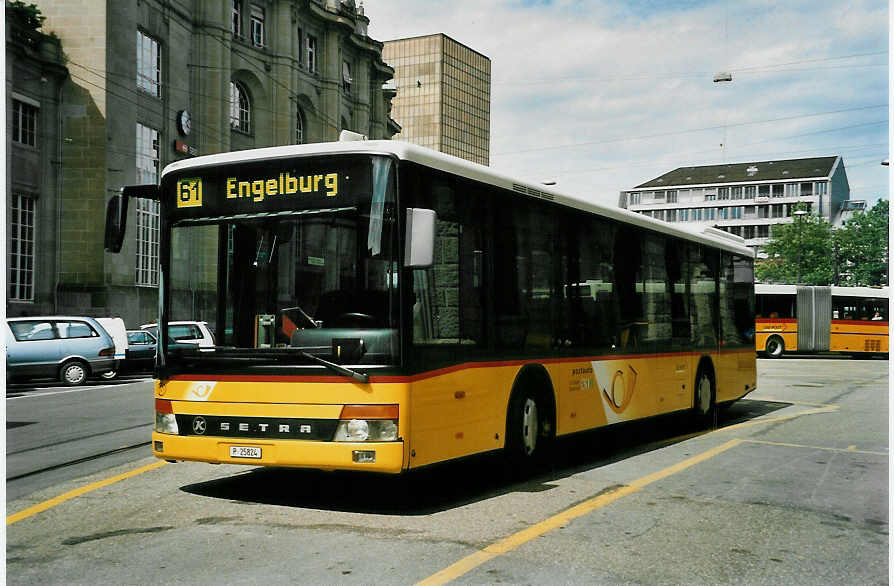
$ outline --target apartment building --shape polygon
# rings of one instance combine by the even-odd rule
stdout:
[[[395,71],[396,96],[393,100],[391,116],[402,127],[393,139],[406,141],[485,165],[489,165],[491,69],[491,62],[489,58],[443,34],[385,41],[382,57]]]
[[[747,245],[758,251],[769,239],[771,225],[794,221],[793,211],[798,204],[834,224],[840,224],[845,212],[849,209],[850,190],[843,160],[839,156],[740,163],[679,168],[620,193],[619,206],[666,222],[679,222],[713,226],[744,238]]]

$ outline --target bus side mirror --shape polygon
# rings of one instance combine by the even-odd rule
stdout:
[[[104,244],[106,250],[113,253],[117,253],[121,250],[126,229],[127,209],[127,203],[129,198],[121,194],[112,197],[107,205]]]
[[[405,268],[423,268],[430,267],[433,263],[436,214],[432,209],[407,208],[406,229]]]

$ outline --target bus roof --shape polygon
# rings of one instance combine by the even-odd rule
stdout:
[[[260,148],[208,155],[178,161],[165,166],[161,178],[170,173],[205,167],[304,156],[334,154],[376,154],[393,156],[399,159],[415,162],[425,166],[498,187],[524,195],[592,213],[673,236],[713,246],[750,258],[754,256],[753,250],[745,246],[742,238],[711,227],[705,228],[699,231],[648,217],[637,213],[559,192],[540,184],[514,178],[482,165],[406,142],[386,140],[360,140],[317,143]]]
[[[889,287],[853,287],[831,286],[831,295],[838,297],[882,298],[889,299]],[[798,287],[803,286],[783,284],[755,284],[755,294],[796,295]]]

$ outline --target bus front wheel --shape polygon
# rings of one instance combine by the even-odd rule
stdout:
[[[772,336],[766,341],[765,352],[767,357],[774,358],[778,358],[782,356],[785,350],[784,341],[778,336]]]
[[[506,441],[506,455],[515,473],[525,473],[533,471],[539,464],[545,461],[551,438],[551,426],[548,420],[548,407],[542,396],[529,390],[524,390],[515,394],[510,401],[507,424]]]

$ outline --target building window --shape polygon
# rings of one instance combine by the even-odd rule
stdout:
[[[769,225],[760,225],[756,227],[756,238],[769,238]]]
[[[230,121],[231,129],[246,133],[249,133],[251,129],[251,106],[249,97],[247,92],[243,86],[236,82],[230,82]]]
[[[21,144],[36,147],[37,125],[39,107],[14,99],[12,101],[13,110],[12,115],[12,141]]]
[[[238,37],[242,37],[241,18],[241,0],[232,0],[232,32],[234,36]]]
[[[747,199],[754,199],[756,192],[756,187],[754,186],[745,186],[744,189],[744,198]]]
[[[800,184],[800,196],[813,196],[813,183],[806,182]]]
[[[762,185],[758,186],[758,197],[765,198],[769,198],[770,196],[770,186],[768,185]]]
[[[159,202],[141,198],[136,198],[137,208],[137,252],[135,281],[137,285],[146,286],[157,286],[159,269],[158,249],[159,235]]]
[[[677,191],[675,190],[669,190],[666,192],[667,202],[668,203],[676,203],[677,201]]]
[[[18,194],[13,194],[8,222],[9,236],[9,248],[8,299],[18,301],[34,301],[34,255],[35,233],[35,199]]]
[[[784,206],[781,204],[775,204],[771,206],[771,217],[775,218],[779,218],[784,217]]]
[[[689,208],[679,209],[679,221],[681,222],[685,222],[689,221],[690,217]]]
[[[307,39],[306,62],[308,71],[313,72],[317,72],[317,63],[316,59],[317,53],[317,38],[308,34]]]
[[[784,197],[784,184],[773,184],[772,187],[772,197],[779,198]]]
[[[343,61],[343,91],[348,94],[350,94],[353,80],[351,74],[351,69],[350,65],[347,61]]]
[[[718,187],[718,192],[717,199],[720,200],[728,200],[729,198],[729,188],[723,187],[719,188]]]
[[[137,198],[136,232],[137,246],[136,273],[135,278],[137,285],[158,286],[159,201]],[[159,172],[159,131],[137,123],[136,128],[136,178],[138,184],[157,184]]]
[[[305,136],[305,125],[304,116],[302,111],[299,106],[296,110],[296,127],[295,144],[304,144],[306,139]]]
[[[815,188],[815,194],[819,196],[825,195],[827,192],[827,182],[818,182],[814,184]]]
[[[299,27],[297,30],[297,45],[298,49],[296,53],[298,63],[299,67],[304,66],[304,58],[302,54],[304,45],[304,35],[303,30]]]
[[[760,205],[762,206],[757,206],[758,218],[768,218],[769,216],[769,207],[771,206],[765,205]]]
[[[755,228],[755,226],[751,225],[749,226],[744,226],[743,229],[743,234],[742,234],[745,239],[750,239],[754,238]]]
[[[638,192],[631,192],[633,193],[629,193],[629,205],[639,205],[640,203],[641,194]]]
[[[141,31],[137,31],[137,84],[138,88],[156,97],[160,96],[161,76],[161,49],[159,43],[154,39],[148,36]]]
[[[742,187],[732,187],[730,190],[731,195],[731,199],[736,200],[742,199],[743,197],[743,192]]]
[[[251,40],[252,44],[257,47],[262,47],[265,45],[264,30],[264,12],[263,8],[253,5],[252,4],[250,16]]]
[[[716,193],[713,193],[705,192],[704,199],[706,201],[712,201],[716,200],[717,196]]]
[[[787,183],[789,184],[785,184],[785,197],[796,197],[799,195],[799,191],[798,184]]]

